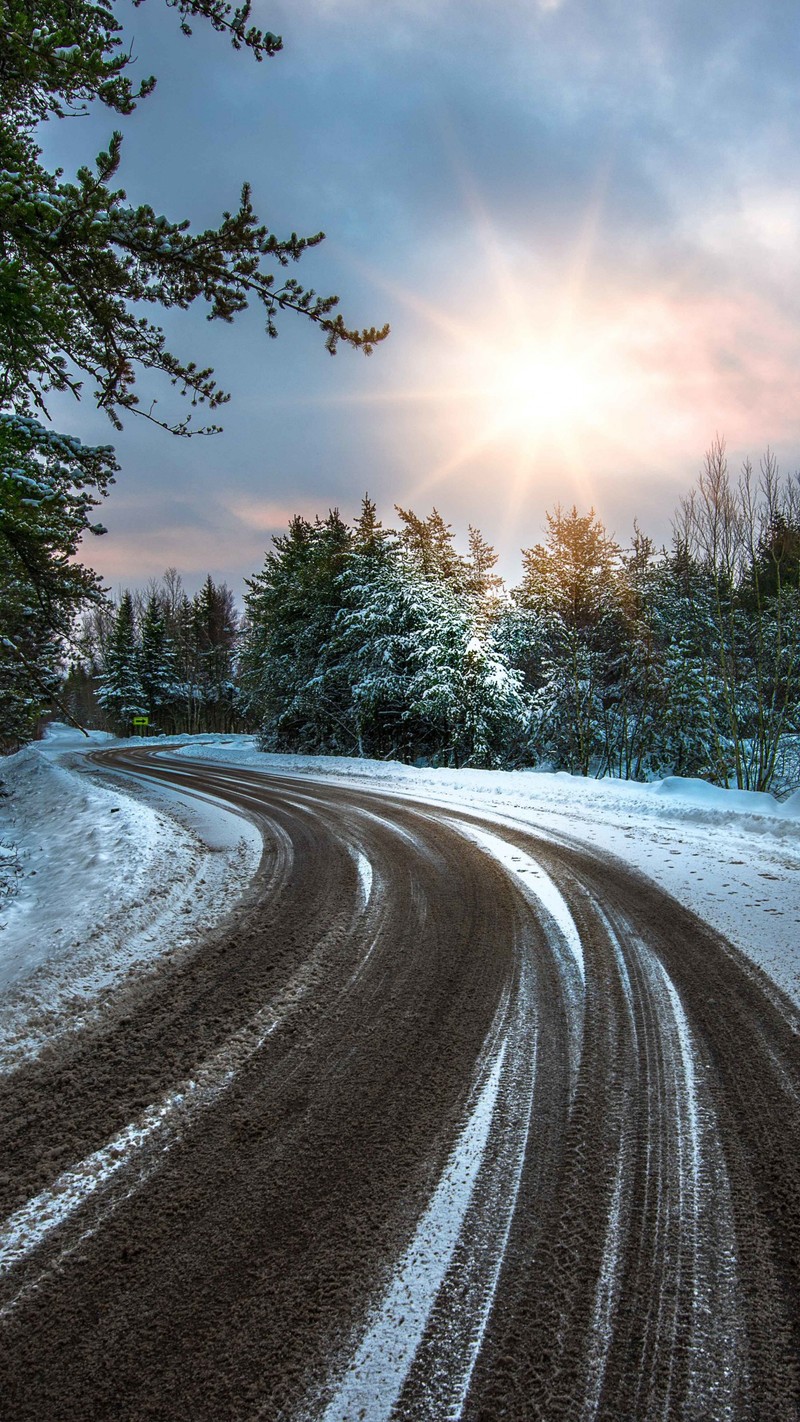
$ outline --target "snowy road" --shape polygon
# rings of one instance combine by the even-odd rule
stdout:
[[[258,824],[267,847],[250,893],[193,956],[176,955],[111,998],[104,1012],[8,1076],[0,1103],[0,1388],[8,1415],[21,1419],[255,1419],[317,1422],[557,1419],[791,1419],[800,1416],[795,1364],[800,1352],[800,1062],[797,1010],[744,958],[649,880],[608,856],[466,811],[352,787],[161,757],[142,750],[95,757],[233,806]]]

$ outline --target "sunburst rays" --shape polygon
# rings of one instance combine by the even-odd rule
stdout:
[[[417,329],[413,346],[402,352],[383,388],[342,395],[325,402],[384,407],[388,412],[413,411],[414,480],[403,495],[411,503],[440,498],[444,488],[497,478],[499,536],[511,536],[534,499],[540,502],[542,484],[559,484],[566,496],[588,504],[601,502],[597,481],[620,469],[641,469],[648,458],[655,473],[663,462],[647,444],[648,410],[669,402],[675,319],[675,273],[662,292],[651,288],[646,295],[616,283],[618,295],[610,288],[607,258],[601,258],[605,200],[613,165],[610,157],[601,164],[570,245],[555,257],[548,240],[529,249],[496,225],[462,159],[450,148],[462,200],[459,231],[469,233],[466,257],[455,257],[440,299],[431,299],[364,266],[361,273],[413,316]]]

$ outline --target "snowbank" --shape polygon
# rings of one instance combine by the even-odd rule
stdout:
[[[191,758],[223,761],[249,768],[375,782],[385,789],[398,789],[422,796],[459,797],[515,806],[587,806],[609,807],[662,817],[661,799],[673,801],[672,813],[695,822],[712,823],[721,817],[796,821],[800,832],[800,789],[783,802],[769,793],[725,789],[698,779],[673,776],[648,783],[610,779],[597,780],[562,772],[526,770],[510,771],[417,767],[397,762],[373,761],[347,757],[260,753],[254,736],[239,735],[220,738],[177,738],[177,754]],[[148,743],[167,746],[165,739]]]
[[[223,809],[145,790],[148,804],[127,780],[118,789],[74,767],[85,766],[84,752],[113,739],[96,732],[89,741],[65,727],[57,727],[46,740],[0,762],[0,836],[7,861],[17,867],[10,894],[0,898],[0,1059],[6,1069],[50,1034],[82,1019],[102,993],[132,969],[141,969],[164,953],[187,946],[197,932],[213,925],[247,884],[260,858],[262,842],[254,826]]]

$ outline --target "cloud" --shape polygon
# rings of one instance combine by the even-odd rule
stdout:
[[[307,497],[276,499],[262,499],[244,496],[233,496],[226,502],[226,507],[245,528],[261,533],[267,532],[272,533],[284,530],[292,518],[297,514],[312,520],[319,511],[319,500],[313,501]]]
[[[171,564],[239,579],[259,566],[270,537],[297,511],[310,517],[336,503],[352,518],[367,487],[389,511],[394,500],[436,498],[453,522],[480,521],[511,550],[536,536],[544,506],[557,498],[591,500],[622,528],[638,507],[664,537],[677,489],[687,486],[716,430],[727,435],[732,458],[772,441],[790,465],[800,432],[795,400],[800,377],[800,204],[795,174],[800,125],[795,99],[800,40],[795,7],[777,0],[699,6],[691,0],[571,0],[567,3],[467,0],[317,0],[302,7],[262,0],[256,21],[284,34],[285,53],[257,67],[199,24],[191,42],[176,35],[174,14],[145,6],[135,12],[141,73],[155,69],[162,82],[126,130],[123,180],[130,193],[205,223],[235,201],[240,180],[252,178],[256,204],[278,231],[326,229],[330,239],[301,262],[296,275],[322,292],[340,291],[344,316],[354,324],[392,320],[392,340],[368,362],[344,350],[331,362],[316,332],[287,317],[279,343],[269,343],[255,314],[228,328],[167,312],[164,323],[172,347],[216,368],[235,398],[223,411],[224,437],[181,445],[131,419],[118,443],[124,471],[103,515],[113,533],[90,545],[102,568],[131,579]],[[568,329],[581,367],[586,344],[603,352],[609,375],[603,426],[574,414],[564,440],[549,437],[521,449],[518,431],[486,437],[485,399],[447,397],[446,389],[479,384],[486,350],[525,347],[526,333],[549,340]],[[84,125],[48,125],[47,142],[79,146],[81,160],[96,152],[109,127],[106,114]],[[60,424],[107,441],[108,428],[67,413]]]

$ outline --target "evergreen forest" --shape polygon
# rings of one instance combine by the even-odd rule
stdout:
[[[297,515],[266,554],[262,569],[250,579],[241,621],[229,589],[209,579],[191,600],[173,569],[143,594],[124,593],[115,605],[95,604],[82,620],[76,657],[62,690],[65,708],[73,717],[128,733],[135,715],[146,715],[157,732],[256,730],[263,750],[395,759],[418,764],[506,768],[541,766],[587,775],[642,779],[671,772],[752,790],[786,790],[800,782],[800,483],[781,475],[771,453],[732,478],[722,441],[714,442],[697,482],[675,514],[672,546],[659,549],[637,524],[627,548],[611,537],[594,511],[557,508],[546,515],[545,537],[522,550],[522,578],[510,589],[496,573],[497,554],[478,528],[470,526],[464,551],[437,509],[424,516],[397,506],[393,525],[385,525],[368,495],[351,525],[335,509],[312,521]]]

